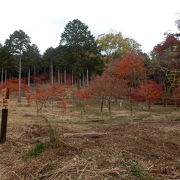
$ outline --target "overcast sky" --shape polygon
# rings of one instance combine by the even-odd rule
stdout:
[[[2,43],[16,30],[22,29],[27,34],[31,37],[31,42],[37,44],[42,54],[48,47],[57,47],[59,43],[61,34],[63,31],[66,24],[74,19],[78,19],[90,27],[89,29],[96,38],[98,34],[113,32],[121,32],[126,37],[130,37],[134,39],[142,45],[142,50],[145,52],[149,52],[158,43],[163,40],[163,32],[178,32],[174,22],[179,17],[180,9],[180,0],[0,0],[0,42]]]

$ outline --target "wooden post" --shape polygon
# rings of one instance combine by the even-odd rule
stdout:
[[[10,89],[6,88],[2,90],[2,97],[3,95],[2,100],[2,117],[1,124],[0,139],[0,143],[4,143],[6,140],[7,123],[8,111],[8,104],[9,94],[9,90]]]

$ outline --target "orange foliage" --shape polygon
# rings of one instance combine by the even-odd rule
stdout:
[[[15,96],[18,92],[18,86],[19,88],[18,83],[19,79],[17,78],[12,78],[8,80],[7,79],[6,83],[5,83],[1,85],[0,84],[0,89],[7,88],[9,88],[11,93],[15,94]],[[21,91],[24,92],[29,92],[30,89],[26,83],[25,85],[25,80],[22,79],[21,82]]]
[[[51,87],[41,88],[43,87],[39,88],[36,88],[35,90],[35,94],[33,95],[33,99],[36,103],[37,111],[37,115],[40,112],[42,112],[43,106],[44,108],[47,102],[47,100],[59,100],[59,98],[65,108],[66,104],[66,103],[63,96],[64,96],[65,91],[66,93],[66,88],[62,86],[49,86]]]
[[[80,92],[72,94],[74,95],[74,96],[82,99],[91,98],[92,96],[92,95],[89,90],[85,89],[86,90],[81,90]]]
[[[81,90],[78,92],[73,92],[72,95],[77,98],[75,100],[74,102],[75,104],[80,105],[83,107],[86,105],[90,105],[93,104],[86,99],[90,99],[92,96],[92,94],[90,90],[88,89],[83,89],[85,90]]]
[[[36,92],[33,98],[37,100],[42,100],[53,99],[51,100],[58,99],[66,90],[67,89],[63,86],[50,86],[52,87],[44,88],[36,88]]]
[[[115,68],[115,72],[116,76],[119,80],[121,82],[124,84],[124,89],[125,93],[124,95],[130,98],[136,89],[138,85],[146,76],[146,71],[147,71],[144,65],[144,63],[142,57],[138,54],[133,52],[129,52],[131,53],[126,54],[122,59],[117,62]]]
[[[111,96],[118,97],[126,94],[126,84],[124,80],[119,81],[119,80],[116,76],[112,75],[107,72],[104,72],[102,76],[98,76],[93,79],[90,84],[90,90],[92,95],[96,97],[113,97]]]
[[[140,55],[136,54],[138,53],[130,52],[132,53],[129,53],[122,58],[122,60],[118,61],[118,63],[116,65],[116,70],[115,68],[116,73],[119,78],[123,78],[130,81],[134,81],[141,78],[145,77],[146,73],[146,69],[144,65],[143,61]]]
[[[146,100],[149,102],[147,103],[152,103],[157,101],[161,99],[163,95],[163,91],[162,84],[158,84],[155,82],[151,80],[150,80],[145,84],[143,84],[139,85],[138,89],[137,90],[135,94],[134,92],[134,99],[137,100],[138,100],[138,97],[141,97],[141,100]]]

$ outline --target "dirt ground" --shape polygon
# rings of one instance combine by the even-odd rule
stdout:
[[[92,116],[92,112],[83,115],[76,110],[69,110],[65,113],[61,114],[55,109],[51,109],[45,110],[43,114],[50,122],[52,126],[59,134],[59,138],[63,145],[57,146],[51,146],[46,149],[37,157],[25,158],[24,154],[38,143],[47,141],[48,137],[48,126],[41,117],[37,118],[34,107],[28,107],[24,104],[18,105],[13,101],[10,108],[9,113],[7,137],[6,143],[0,145],[0,180],[43,180],[45,179],[54,180],[58,179],[63,180],[117,180],[133,180],[137,179],[144,180],[180,180],[180,113],[175,110],[162,110],[160,114],[156,108],[151,114],[145,111],[136,113],[133,121],[128,120],[128,111],[124,110],[118,110],[114,111],[114,118],[110,120],[106,119],[102,121],[96,117]]]

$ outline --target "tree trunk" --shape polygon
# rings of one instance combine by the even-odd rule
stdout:
[[[83,85],[83,74],[81,72],[80,83],[80,87],[84,86]]]
[[[76,86],[77,84],[77,88],[78,94],[81,88],[81,79],[78,80],[77,78]]]
[[[112,119],[111,106],[111,98],[109,98],[108,101],[108,109],[110,117],[110,119]]]
[[[74,78],[73,73],[73,69],[72,71],[72,85],[73,87]]]
[[[100,105],[101,117],[103,121],[103,111],[104,101],[104,97],[101,97],[101,103]]]
[[[61,86],[63,83],[63,72],[61,70]]]
[[[20,104],[21,100],[21,63],[22,57],[20,53],[19,66],[19,79],[18,84],[19,82],[18,87],[18,101]]]
[[[133,103],[131,97],[129,95],[129,101],[130,111],[131,121],[133,121]]]
[[[58,85],[60,85],[60,72],[58,68]]]
[[[84,72],[83,70],[82,77],[82,85],[84,88],[85,84],[85,77]]]
[[[28,85],[30,88],[30,69],[29,67],[28,74]]]
[[[2,66],[1,73],[1,84],[3,84],[4,76],[3,78],[4,73],[3,68]]]
[[[35,66],[34,65],[33,77],[33,81],[35,85],[35,83],[36,71]]]
[[[5,69],[5,84],[7,80],[7,69]]]
[[[86,76],[87,80],[86,84],[87,84],[88,87],[89,85],[89,73],[87,68]]]
[[[102,97],[101,99],[100,110],[102,114],[103,112],[104,101],[104,97]]]
[[[76,77],[74,80],[74,84],[76,87],[77,82],[76,84]]]
[[[66,86],[66,69],[64,69],[64,83]]]
[[[10,72],[9,77],[10,80],[12,76]]]
[[[50,69],[50,73],[51,85],[53,85],[53,80],[54,82],[53,77],[53,63],[51,59]]]

